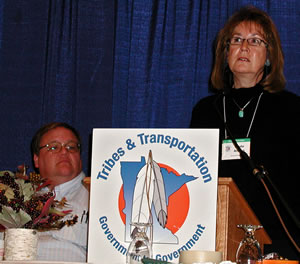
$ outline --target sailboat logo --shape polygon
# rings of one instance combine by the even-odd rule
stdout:
[[[131,223],[140,223],[147,224],[151,223],[153,227],[151,236],[153,240],[153,243],[178,244],[178,240],[176,233],[184,223],[189,211],[189,192],[186,183],[197,179],[197,177],[189,176],[184,173],[180,174],[174,169],[167,165],[158,162],[153,159],[152,151],[150,149],[147,160],[142,155],[140,161],[125,161],[121,162],[121,175],[123,182],[120,192],[119,199],[119,209],[120,215],[125,226],[125,241],[129,243],[131,232]]]

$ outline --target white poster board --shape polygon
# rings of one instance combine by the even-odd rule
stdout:
[[[179,253],[183,250],[215,250],[216,224],[217,184],[219,131],[215,129],[93,129],[91,188],[89,226],[88,263],[101,264],[108,263],[112,264],[125,263],[127,250],[130,242],[130,224],[136,213],[136,203],[133,196],[140,191],[137,183],[141,178],[151,156],[154,164],[158,165],[161,177],[161,181],[165,197],[164,201],[166,206],[163,221],[156,216],[154,203],[151,199],[151,210],[153,217],[153,258],[178,264]]]

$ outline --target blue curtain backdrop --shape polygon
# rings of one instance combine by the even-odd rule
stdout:
[[[42,0],[0,0],[0,123],[0,169],[15,169],[18,164],[25,163],[31,166],[30,141],[35,131],[42,125],[51,121],[66,121],[78,129],[83,139],[83,158],[84,170],[89,174],[92,128],[123,127],[180,128],[188,127],[190,121],[192,108],[199,99],[209,94],[208,85],[213,57],[212,45],[217,33],[231,14],[243,5],[251,4],[265,10],[270,14],[278,28],[281,38],[285,56],[285,73],[287,81],[287,89],[300,95],[300,0],[262,0],[251,1],[233,0],[228,1],[212,0],[183,0],[179,1],[157,0],[148,1],[142,0]]]
[[[84,169],[88,173],[90,165],[90,139],[93,127],[111,127],[112,113],[112,85],[113,63],[114,33],[114,1],[101,1],[45,0],[41,1],[31,0],[0,0],[0,120],[1,124],[0,135],[0,170],[5,169],[15,170],[18,164],[25,163],[32,168],[30,148],[30,141],[36,130],[43,124],[54,121],[61,121],[68,122],[79,130],[83,141],[83,159]]]

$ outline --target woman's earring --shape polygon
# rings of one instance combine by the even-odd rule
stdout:
[[[270,66],[270,62],[268,58],[265,62],[265,66],[269,67]]]

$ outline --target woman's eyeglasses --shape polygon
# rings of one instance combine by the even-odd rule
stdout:
[[[248,42],[248,45],[253,46],[261,46],[262,43],[264,43],[267,48],[268,44],[263,40],[259,38],[255,37],[251,38],[247,38],[247,39],[235,36],[236,37],[232,37],[229,41],[230,44],[233,45],[242,45],[245,40]]]

